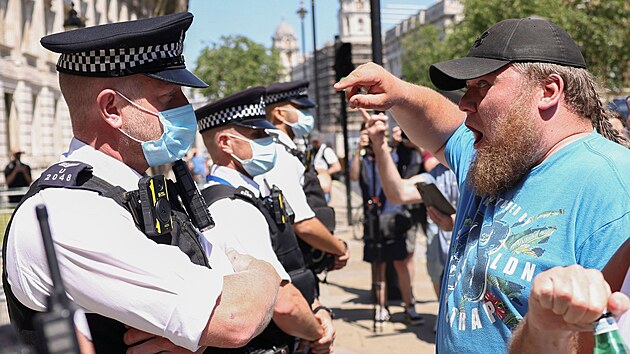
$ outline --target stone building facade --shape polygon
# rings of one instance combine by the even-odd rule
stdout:
[[[387,31],[383,39],[384,55],[384,64],[385,68],[396,76],[401,77],[402,73],[402,56],[403,52],[402,43],[402,38],[411,31],[423,25],[433,25],[441,29],[445,30],[461,21],[464,16],[463,12],[464,8],[461,0],[440,0],[426,9],[421,10],[416,14],[406,19]]]
[[[272,48],[276,50],[279,54],[281,63],[282,70],[280,81],[291,81],[292,73],[293,69],[298,65],[298,61],[300,60],[299,47],[296,35],[294,29],[283,19],[277,27],[272,39]]]
[[[0,0],[0,166],[4,167],[9,162],[11,149],[18,149],[25,152],[23,161],[31,166],[33,177],[38,176],[42,169],[58,159],[59,155],[67,149],[72,134],[68,110],[59,90],[55,67],[58,55],[43,48],[40,44],[40,38],[49,34],[64,31],[64,23],[69,17],[73,6],[82,22],[87,26],[99,25],[114,22],[150,17],[156,14],[184,11],[188,8],[188,0],[74,0],[74,4],[68,0]],[[4,175],[0,173],[0,185],[4,184]]]

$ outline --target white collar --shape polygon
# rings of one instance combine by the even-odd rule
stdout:
[[[122,162],[102,152],[95,149],[91,146],[73,137],[70,144],[68,151],[61,156],[60,161],[80,161],[88,164],[93,167],[93,174],[113,185],[117,185],[128,191],[138,189],[138,180],[143,176]]]
[[[293,140],[285,133],[278,129],[271,133],[277,136],[278,143],[290,148],[291,149],[296,149],[297,147]]]
[[[226,181],[236,188],[243,186],[252,192],[257,198],[259,195],[259,185],[250,178],[246,176],[238,171],[224,166],[216,165],[216,164],[211,167],[211,175],[218,177]],[[211,181],[206,185],[213,185],[219,183]]]

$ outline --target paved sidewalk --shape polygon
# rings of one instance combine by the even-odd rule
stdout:
[[[321,302],[335,310],[336,318],[334,322],[337,332],[335,354],[430,353],[435,353],[433,326],[435,321],[438,305],[431,282],[426,271],[426,240],[423,236],[418,238],[414,255],[416,274],[414,281],[414,294],[416,298],[416,309],[425,319],[425,324],[420,326],[408,326],[404,321],[400,301],[390,301],[389,308],[392,314],[391,321],[383,323],[382,332],[374,333],[372,317],[373,307],[370,293],[371,285],[370,265],[362,261],[363,249],[363,242],[355,237],[347,222],[345,187],[335,180],[331,204],[335,208],[337,217],[337,236],[347,241],[351,251],[351,260],[345,268],[328,274],[328,284],[321,284]],[[360,197],[353,195],[353,205],[360,205]]]

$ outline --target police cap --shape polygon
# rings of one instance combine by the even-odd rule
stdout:
[[[186,31],[191,25],[193,18],[191,13],[186,12],[145,19],[107,24],[58,33],[46,36],[41,39],[42,47],[61,54],[56,67],[59,72],[82,76],[103,77],[114,77],[141,74],[163,81],[183,86],[198,87],[208,87],[205,83],[186,69],[183,53],[183,43]]]
[[[269,105],[281,102],[289,102],[298,106],[308,108],[315,107],[315,103],[308,98],[308,90],[309,82],[305,80],[280,83],[276,83],[268,86],[266,90],[265,103]]]
[[[265,104],[264,100],[265,88],[261,86],[256,86],[236,93],[201,107],[195,110],[199,131],[202,133],[206,130],[229,124],[234,124],[250,128],[261,129],[275,129],[277,128],[266,120]]]

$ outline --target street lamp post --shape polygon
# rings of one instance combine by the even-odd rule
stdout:
[[[317,127],[321,132],[321,120],[320,109],[321,105],[319,89],[318,74],[317,66],[318,62],[316,34],[315,6],[315,0],[312,0],[311,3],[312,12],[311,13],[312,17],[313,37],[313,64],[314,68],[313,79],[315,86],[316,110],[316,123]]]
[[[302,64],[303,68],[303,79],[307,80],[307,71],[305,51],[305,34],[304,19],[307,13],[307,11],[304,6],[304,0],[300,0],[300,7],[297,11],[297,13],[301,21],[301,32],[302,52],[303,60]]]

